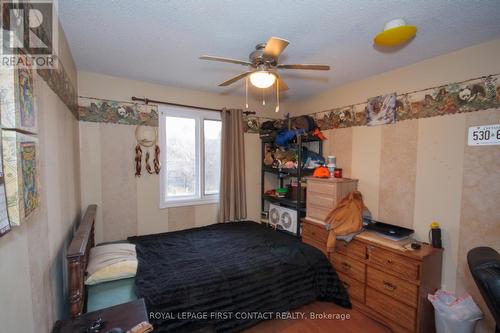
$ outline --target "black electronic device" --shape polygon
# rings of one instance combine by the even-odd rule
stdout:
[[[371,230],[386,236],[396,239],[402,239],[408,237],[415,232],[414,230],[398,226],[385,223],[364,217],[363,222],[364,226],[367,230]]]

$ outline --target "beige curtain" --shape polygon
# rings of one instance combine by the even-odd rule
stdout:
[[[222,122],[221,171],[220,197],[219,218],[219,222],[224,222],[241,220],[245,219],[247,215],[246,202],[245,168],[244,140],[243,117],[242,109],[223,109],[221,115]]]

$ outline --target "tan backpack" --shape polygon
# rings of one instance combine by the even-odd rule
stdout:
[[[367,208],[364,204],[361,192],[356,190],[351,192],[339,202],[335,208],[327,215],[325,222],[330,226],[330,230],[327,243],[327,248],[328,252],[333,252],[334,250],[336,239],[336,235],[344,235],[359,231],[362,227],[362,216],[363,210]]]

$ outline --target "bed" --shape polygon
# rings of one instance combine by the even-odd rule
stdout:
[[[138,265],[136,278],[121,282],[121,287],[115,284],[113,288],[97,285],[86,291],[83,281],[84,273],[73,268],[77,266],[85,266],[88,249],[81,252],[79,265],[72,264],[76,257],[68,252],[70,284],[71,315],[79,315],[87,305],[95,304],[94,298],[100,295],[102,299],[134,297],[144,298],[155,332],[238,332],[264,319],[272,318],[275,314],[288,311],[316,300],[335,302],[344,307],[350,307],[349,298],[336,273],[323,253],[315,248],[301,242],[296,237],[269,229],[258,223],[247,221],[213,225],[181,231],[142,236],[130,237],[129,241],[136,245]],[[86,214],[75,236],[78,242],[82,243],[82,237],[77,236],[80,229],[88,230],[87,244],[78,247],[87,249],[93,245],[93,219]],[[96,206],[90,206],[90,215],[95,214]],[[74,287],[82,288],[75,292],[72,288],[72,280]],[[85,295],[92,297],[85,303]]]

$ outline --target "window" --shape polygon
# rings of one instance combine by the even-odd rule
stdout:
[[[218,202],[220,178],[221,140],[221,128],[220,113],[215,112],[191,109],[186,107],[160,106],[159,127],[162,167],[160,181],[161,201],[160,208]]]

